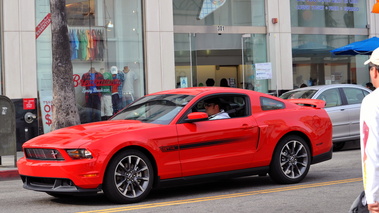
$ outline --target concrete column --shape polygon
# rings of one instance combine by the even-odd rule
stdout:
[[[273,78],[269,89],[274,90],[286,90],[293,89],[293,79],[292,56],[291,22],[290,15],[290,0],[267,0],[267,29],[268,37],[267,41],[268,45],[268,61],[272,63],[273,74]],[[273,23],[273,19],[277,19],[277,23]]]
[[[144,0],[145,32],[145,56],[147,87],[147,93],[150,93],[175,88],[175,79],[174,44],[173,19],[173,5],[172,0]]]
[[[19,98],[33,98],[37,97],[37,76],[36,72],[35,33],[35,9],[34,1],[26,0],[3,0],[3,15],[4,21],[3,30],[4,40],[3,55],[4,73],[5,95],[12,99]]]

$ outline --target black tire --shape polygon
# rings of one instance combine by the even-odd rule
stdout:
[[[153,167],[149,159],[146,155],[139,151],[135,150],[125,150],[115,155],[109,164],[104,177],[103,190],[106,197],[111,201],[117,203],[131,203],[138,202],[144,199],[151,191],[154,180],[154,174]]]
[[[345,142],[339,142],[337,143],[333,143],[333,151],[338,151],[342,150],[343,146],[344,148]]]
[[[297,183],[304,179],[308,172],[310,167],[311,159],[310,150],[308,144],[301,137],[294,135],[288,135],[281,139],[277,145],[275,149],[272,161],[270,167],[270,176],[274,181],[278,183],[289,184]]]

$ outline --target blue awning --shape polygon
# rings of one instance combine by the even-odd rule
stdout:
[[[369,55],[373,52],[372,51],[379,47],[379,38],[377,37],[373,37],[368,39],[356,42],[354,42],[345,46],[341,47],[335,49],[330,51],[332,54],[337,55],[353,55],[351,56],[358,55]]]

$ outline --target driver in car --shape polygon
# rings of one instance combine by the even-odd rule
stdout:
[[[209,99],[204,101],[204,107],[208,116],[209,120],[223,119],[230,118],[229,114],[226,112],[225,112],[221,103],[218,98],[212,98],[214,99]]]

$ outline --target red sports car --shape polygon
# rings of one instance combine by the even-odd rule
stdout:
[[[312,99],[285,100],[262,93],[241,89],[213,87],[199,87],[197,88],[175,89],[147,95],[128,106],[110,120],[74,126],[57,130],[32,139],[23,145],[24,157],[17,162],[19,173],[26,189],[45,192],[53,196],[71,195],[78,193],[95,193],[103,191],[109,200],[119,203],[128,203],[141,201],[148,195],[152,188],[178,182],[211,180],[215,178],[262,174],[268,173],[273,180],[279,183],[296,183],[302,180],[307,174],[311,164],[322,162],[332,158],[332,124],[324,108],[325,101]],[[219,110],[218,114],[224,114],[218,119],[210,113],[210,108]]]

